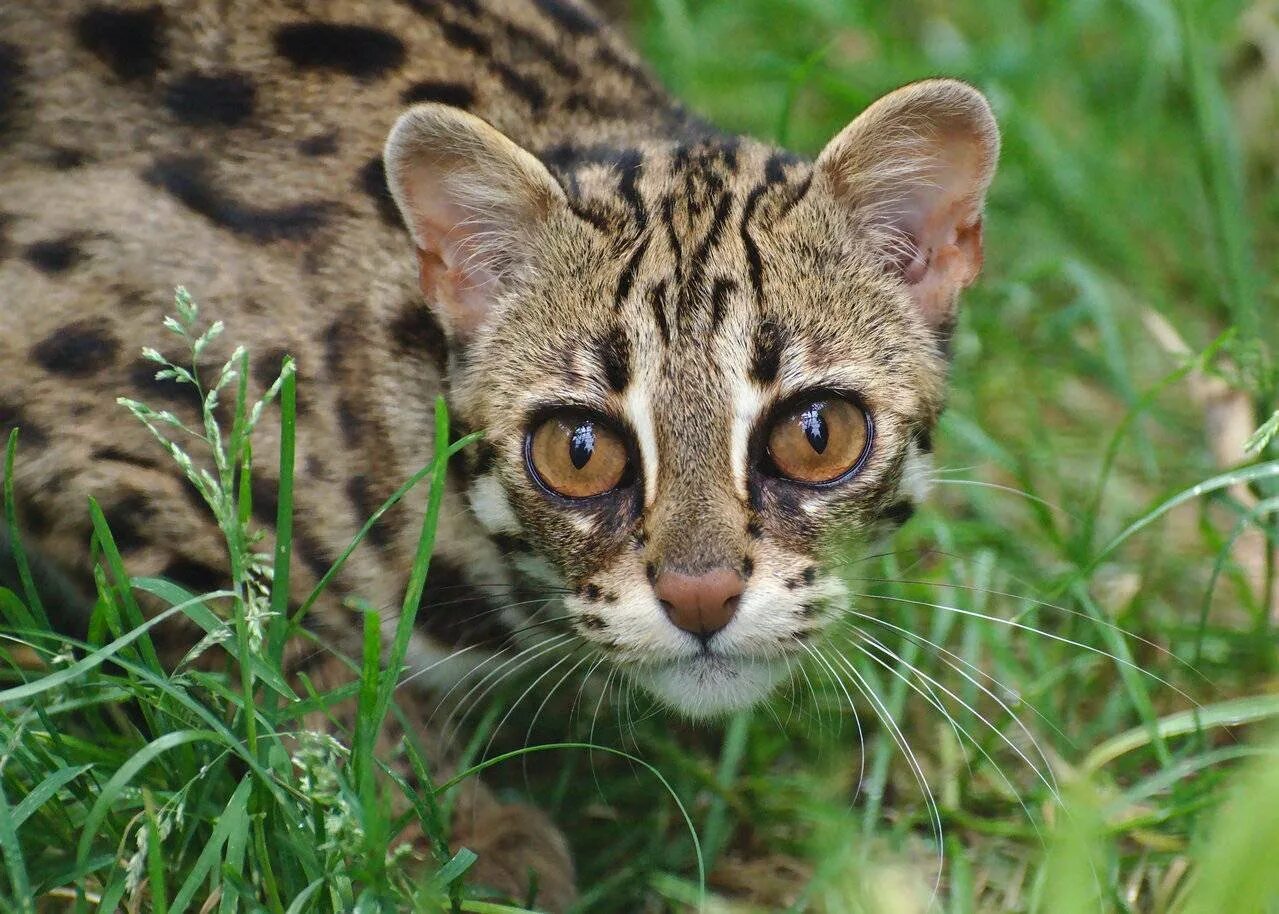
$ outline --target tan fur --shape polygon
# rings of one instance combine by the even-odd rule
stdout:
[[[217,366],[236,342],[251,345],[259,393],[288,352],[300,365],[295,592],[306,593],[383,499],[432,457],[434,396],[446,393],[460,427],[486,433],[447,488],[432,576],[410,658],[419,682],[439,691],[491,674],[523,648],[562,639],[549,656],[607,660],[687,714],[712,714],[762,697],[835,609],[843,589],[826,559],[834,539],[866,540],[907,516],[927,474],[928,434],[944,402],[945,342],[957,295],[980,268],[980,213],[999,145],[989,108],[974,89],[949,81],[920,82],[873,105],[812,164],[749,139],[725,136],[675,106],[590,10],[570,0],[328,0],[302,5],[281,0],[120,0],[101,6],[53,0],[0,6],[0,51],[13,86],[0,117],[0,426],[24,429],[16,480],[30,545],[89,592],[87,497],[97,497],[120,533],[132,574],[167,574],[194,586],[224,573],[222,536],[163,456],[114,399],[123,394],[194,419],[192,406],[155,384],[139,347],[159,344],[174,285],[183,284],[228,334],[206,357]],[[874,441],[862,468],[832,489],[803,489],[766,477],[759,465],[760,424],[787,398],[812,388],[854,395],[874,418]],[[524,440],[539,410],[571,406],[594,410],[623,428],[637,461],[634,485],[590,506],[563,503],[540,488],[524,463]],[[481,876],[518,895],[532,865],[553,910],[573,897],[567,847],[543,817],[523,807],[500,807],[478,786],[458,828],[481,856]],[[309,624],[337,649],[357,653],[359,628],[341,602],[348,595],[394,610],[401,597],[426,493],[419,488],[386,516],[315,607]],[[708,648],[666,620],[649,582],[665,568],[691,574],[728,566],[748,581],[736,616]],[[291,662],[313,675],[340,675],[301,648]],[[270,535],[269,468],[257,520]],[[272,455],[279,443],[265,422],[255,452]],[[170,654],[180,654],[194,633],[169,631]]]

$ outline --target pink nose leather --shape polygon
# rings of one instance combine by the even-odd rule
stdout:
[[[673,624],[703,639],[707,639],[726,626],[735,613],[745,584],[742,578],[735,570],[720,568],[695,576],[672,571],[662,571],[655,584],[655,592]]]

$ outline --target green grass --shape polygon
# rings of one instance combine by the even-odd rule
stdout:
[[[855,599],[848,622],[772,705],[708,729],[674,722],[613,683],[608,703],[555,674],[490,698],[473,716],[473,758],[500,789],[536,799],[568,832],[580,864],[583,911],[825,911],[922,912],[935,888],[943,912],[1258,912],[1279,910],[1275,854],[1279,791],[1266,724],[1279,718],[1276,571],[1279,447],[1274,442],[1223,466],[1210,438],[1225,409],[1245,410],[1250,432],[1279,407],[1273,361],[1279,317],[1276,123],[1238,119],[1230,106],[1248,80],[1244,5],[1223,2],[1043,3],[1002,0],[860,4],[816,0],[652,1],[635,9],[635,36],[673,90],[724,126],[778,139],[811,154],[881,91],[938,72],[970,79],[990,94],[1004,130],[1004,154],[987,215],[987,271],[963,303],[950,404],[938,438],[937,496],[878,559],[849,562]],[[94,548],[101,572],[94,627],[78,654],[49,634],[31,575],[20,593],[0,592],[7,634],[0,641],[0,910],[110,910],[139,891],[153,910],[292,911],[507,909],[461,891],[468,854],[451,855],[442,823],[450,792],[405,792],[374,755],[372,722],[390,713],[398,656],[355,658],[359,684],[336,693],[295,695],[279,676],[279,647],[289,632],[287,577],[277,574],[264,599],[254,591],[245,466],[253,408],[231,379],[224,390],[238,405],[213,493],[237,575],[223,596],[191,595],[161,580],[128,581],[100,516]],[[140,620],[135,591],[148,592],[219,632],[215,609],[233,621],[223,648],[246,662],[220,673],[161,670]],[[358,700],[368,722],[338,747],[298,734],[302,713]],[[280,531],[288,530],[294,380],[288,371],[263,421],[283,423],[283,453],[254,457],[280,464]],[[434,487],[400,631],[426,575],[443,461],[406,482]],[[403,817],[413,816],[433,841],[416,855],[387,859]],[[1157,313],[1188,348],[1173,352],[1151,326]]]

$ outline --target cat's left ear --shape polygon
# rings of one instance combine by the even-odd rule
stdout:
[[[956,80],[934,79],[911,84],[882,97],[863,112],[825,147],[818,159],[814,180],[855,213],[859,229],[876,241],[886,269],[901,277],[926,322],[935,329],[946,329],[953,321],[959,291],[976,279],[983,261],[982,216],[986,194],[994,174],[999,150],[999,133],[989,103],[977,89]]]
[[[528,265],[540,227],[565,200],[563,191],[544,166],[532,155],[483,120],[464,111],[440,104],[420,104],[402,114],[390,133],[384,153],[388,186],[417,247],[422,292],[452,338],[465,341],[487,318],[505,287]]]

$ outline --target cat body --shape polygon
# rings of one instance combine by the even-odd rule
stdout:
[[[981,209],[999,145],[988,106],[974,89],[946,79],[921,82],[884,97],[835,138],[815,161],[713,129],[675,104],[595,12],[573,0],[178,0],[92,4],[51,0],[0,8],[0,430],[22,428],[15,482],[27,546],[90,595],[88,497],[99,499],[132,575],[163,576],[203,593],[225,583],[225,541],[197,495],[115,398],[124,395],[196,422],[198,402],[141,355],[181,283],[228,332],[203,355],[212,373],[239,342],[252,348],[252,393],[261,394],[291,354],[300,374],[293,572],[297,593],[309,592],[380,504],[433,456],[435,396],[447,397],[457,433],[482,429],[485,438],[452,466],[409,662],[416,682],[438,693],[549,637],[621,670],[675,709],[699,717],[763,699],[838,610],[844,591],[831,555],[904,522],[924,491],[957,294],[981,266]],[[359,623],[346,598],[398,611],[427,495],[419,486],[375,524],[306,619],[319,639],[358,655]],[[571,870],[561,838],[531,810],[488,803],[471,846],[503,847],[490,880],[517,887],[531,858],[556,906],[571,898]],[[258,460],[253,506],[268,547],[276,510],[270,460]],[[176,657],[198,633],[177,625],[156,632]],[[296,650],[294,670],[322,676],[326,655]],[[255,452],[274,454],[277,430],[262,424]]]

